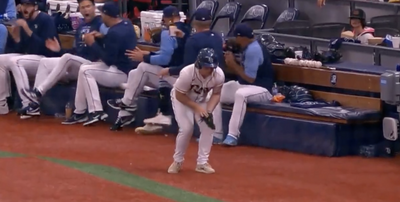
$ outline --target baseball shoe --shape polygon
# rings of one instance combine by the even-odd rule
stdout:
[[[153,117],[154,118],[145,119],[144,122],[146,124],[152,124],[167,125],[171,125],[171,118],[170,116],[166,116],[161,113],[158,113],[157,116]]]
[[[98,112],[91,113],[88,120],[84,123],[83,122],[83,126],[86,126],[91,125],[99,121],[105,121],[106,118],[108,118],[108,115],[102,111],[96,111]]]
[[[118,117],[114,124],[111,126],[110,130],[113,131],[121,130],[124,126],[126,126],[130,124],[135,120],[135,116],[126,116],[122,117]]]
[[[42,96],[42,94],[38,89],[34,88],[34,89],[30,90],[32,89],[21,89],[20,92],[32,102],[39,104],[39,100]]]
[[[63,125],[70,125],[79,123],[83,123],[87,121],[88,119],[88,117],[86,113],[84,114],[79,114],[73,113],[69,118],[62,122]]]
[[[169,166],[171,167],[169,167],[167,172],[171,174],[175,174],[179,173],[179,170],[180,172],[182,166],[182,162],[175,162],[175,161]]]
[[[18,110],[17,114],[19,115],[21,119],[28,119],[32,117],[33,116],[40,116],[40,105],[37,103],[32,102],[31,104],[30,102],[28,106],[23,108],[19,110]]]
[[[159,125],[149,124],[144,125],[146,126],[141,127],[137,127],[135,130],[136,133],[140,134],[144,134],[144,135],[148,134],[152,134],[161,132],[163,128],[163,127]]]
[[[204,163],[206,164],[197,164],[195,171],[202,173],[208,174],[212,174],[216,172],[215,171],[211,166],[209,163]]]
[[[223,140],[214,136],[213,137],[213,143],[214,145],[218,145],[222,144]],[[199,142],[199,138],[198,139],[197,137],[196,142]]]
[[[223,145],[230,146],[237,146],[238,144],[238,142],[237,137],[233,136],[229,134],[228,134],[225,139],[222,143]]]
[[[7,101],[3,101],[5,102],[1,102],[0,107],[0,115],[4,115],[9,113],[9,109],[8,106]]]
[[[128,106],[123,103],[121,99],[109,99],[108,101],[107,99],[107,104],[114,109],[121,110],[132,111],[130,112],[135,111],[136,111],[136,105],[134,106]]]

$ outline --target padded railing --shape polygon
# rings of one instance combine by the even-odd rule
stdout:
[[[375,65],[388,67],[391,69],[395,70],[396,66],[399,62],[398,58],[400,57],[400,49],[396,49],[378,46],[365,45],[352,43],[343,43],[339,51],[341,52],[343,56],[342,60],[354,63],[369,65]],[[329,40],[327,39],[291,35],[275,33],[267,32],[270,30],[256,30],[255,33],[258,34],[270,34],[275,37],[277,41],[283,43],[287,46],[303,46],[309,48],[310,51],[327,50],[328,48]]]

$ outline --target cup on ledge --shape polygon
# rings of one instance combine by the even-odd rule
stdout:
[[[302,59],[303,51],[295,51],[295,57],[298,59]]]
[[[396,36],[392,37],[393,48],[399,48],[400,44],[400,36]]]

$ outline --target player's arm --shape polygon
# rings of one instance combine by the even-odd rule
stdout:
[[[11,0],[9,0],[6,8],[6,12],[7,16],[9,19],[13,19],[16,18],[16,14],[17,14],[16,8],[15,1]]]
[[[191,37],[190,36],[186,42],[184,50],[184,57],[183,64],[177,67],[170,67],[169,70],[169,74],[172,75],[179,75],[180,71],[186,66],[192,64],[196,61],[196,57],[197,57],[199,51],[196,45],[195,39]]]
[[[40,32],[37,34],[33,33],[29,28],[30,27],[24,28],[26,33],[29,37],[29,42],[31,46],[35,46],[40,48],[38,49],[46,49],[45,41],[48,39],[52,39],[56,37],[57,37],[57,31],[55,25],[53,21],[49,16],[46,20],[47,21],[39,25],[42,26]]]
[[[175,91],[175,96],[178,101],[194,110],[196,110],[199,106],[196,102],[192,101],[187,95],[191,88],[192,76],[187,72],[182,71],[179,76],[177,80],[174,85]]]
[[[254,82],[256,78],[258,69],[261,64],[262,64],[263,60],[263,53],[261,49],[252,48],[258,46],[253,46],[248,48],[245,52],[245,59],[243,62],[243,67],[236,63],[235,63],[231,65],[235,65],[240,66],[235,68],[236,70],[236,74],[242,78],[244,80],[249,83],[254,83]]]
[[[164,66],[164,65],[168,65],[170,61],[175,49],[177,45],[177,43],[176,38],[169,35],[169,31],[165,30],[161,32],[161,40],[159,54],[152,54],[146,55],[143,57],[143,61],[150,64]]]
[[[106,39],[105,37],[104,43],[107,47],[104,49],[96,42],[93,43],[90,47],[104,63],[110,66],[116,63],[117,58],[121,41],[122,40],[120,36],[118,35],[118,31],[124,31],[122,30],[115,30],[111,31],[108,31]]]
[[[222,71],[221,70],[221,75],[217,83],[212,92],[212,94],[208,102],[207,103],[207,109],[206,107],[207,112],[212,113],[220,101],[221,93],[222,89],[225,79],[225,77]]]

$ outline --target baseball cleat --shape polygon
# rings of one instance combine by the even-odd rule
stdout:
[[[42,95],[38,89],[34,88],[35,89],[30,90],[32,89],[21,89],[20,92],[22,94],[30,100],[30,102],[31,102],[39,104],[39,101],[42,96]]]
[[[87,121],[88,119],[88,118],[87,114],[79,114],[73,113],[69,118],[62,122],[63,125],[70,125],[79,123],[83,123]]]
[[[167,172],[171,174],[175,174],[179,173],[179,170],[180,172],[182,166],[182,162],[176,162],[174,161],[170,166],[167,171]]]
[[[136,128],[135,131],[136,133],[145,135],[147,134],[151,134],[158,133],[162,131],[163,127],[159,125],[149,124],[144,125],[146,126]]]
[[[128,106],[123,103],[121,99],[109,99],[108,101],[107,99],[107,104],[114,109],[121,110],[132,111],[130,112],[135,111],[136,111],[136,105],[134,106]]]
[[[145,119],[144,122],[146,124],[154,124],[165,125],[169,125],[167,126],[171,125],[171,118],[170,116],[166,116],[161,113],[158,113],[157,116],[153,117],[154,118]]]
[[[135,116],[126,116],[122,117],[118,117],[114,124],[110,127],[110,130],[115,131],[120,130],[125,126],[129,125],[130,124],[135,121]]]
[[[83,123],[83,126],[86,126],[91,125],[99,121],[105,121],[106,118],[108,118],[108,115],[102,111],[96,111],[98,112],[91,113],[87,122]]]
[[[195,171],[202,173],[208,174],[212,174],[216,172],[215,171],[211,166],[210,164],[206,163],[204,164],[197,164]]]
[[[225,139],[222,143],[223,145],[230,146],[237,146],[238,144],[238,142],[237,137],[231,136],[233,135],[228,134]]]
[[[27,119],[32,117],[33,116],[40,116],[40,108],[39,104],[31,102],[28,106],[23,108],[19,110],[18,110],[17,114],[19,115],[21,119]]]
[[[214,145],[218,145],[222,144],[223,140],[214,136],[213,137],[213,143]],[[199,142],[199,138],[198,139],[197,137],[196,142]]]

